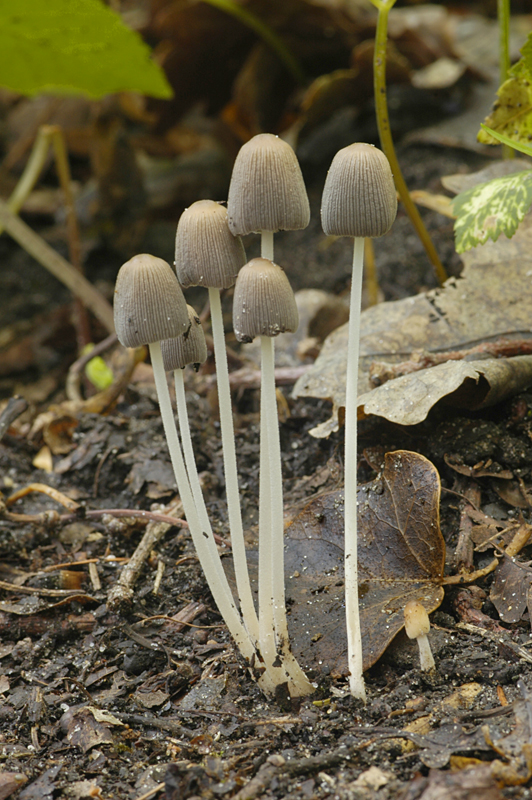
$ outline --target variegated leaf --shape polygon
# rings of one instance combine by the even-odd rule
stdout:
[[[522,57],[510,71],[510,77],[502,84],[497,93],[498,98],[494,105],[491,114],[484,120],[487,126],[515,141],[529,144],[532,138],[532,74],[528,68],[528,61]],[[477,136],[479,142],[485,144],[498,144],[498,141],[482,129]]]
[[[502,232],[508,237],[512,237],[532,202],[532,170],[513,173],[476,186],[457,195],[453,202],[453,211],[457,218],[455,224],[455,241],[456,249],[459,253],[486,242],[489,237],[495,241]]]

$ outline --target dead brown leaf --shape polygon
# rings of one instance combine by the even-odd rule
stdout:
[[[384,469],[374,481],[359,487],[359,592],[365,670],[377,661],[393,638],[403,627],[403,608],[409,600],[419,600],[431,613],[441,602],[444,595],[441,585],[445,555],[445,545],[439,527],[439,476],[433,465],[421,455],[407,451],[397,451],[386,455]],[[345,674],[347,669],[343,590],[343,492],[333,492],[315,498],[289,526],[286,533],[287,544],[286,565],[289,573],[287,594],[291,599],[290,616],[294,650],[304,665],[317,667],[327,664],[333,673]]]

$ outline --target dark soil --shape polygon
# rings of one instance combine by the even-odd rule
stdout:
[[[0,521],[0,579],[4,581],[0,611],[0,749],[3,771],[26,776],[19,797],[192,798],[379,798],[529,798],[531,660],[522,659],[530,640],[529,614],[512,624],[501,623],[489,596],[491,575],[468,587],[448,587],[443,605],[432,616],[431,640],[437,665],[435,674],[420,673],[415,647],[401,634],[367,675],[368,705],[349,697],[345,676],[333,674],[326,664],[311,676],[317,687],[314,696],[300,701],[264,697],[235,649],[211,599],[185,529],[171,526],[149,554],[130,598],[122,603],[108,601],[121,569],[144,535],[145,522],[89,518],[83,511],[114,508],[134,510],[168,506],[174,497],[174,485],[152,385],[136,382],[109,416],[83,414],[74,433],[74,451],[54,458],[55,472],[43,473],[31,463],[43,441],[24,427],[12,427],[0,445],[0,474],[4,496],[33,483],[46,483],[82,505],[68,524]],[[447,572],[453,574],[464,497],[472,491],[486,517],[507,523],[530,520],[530,505],[501,497],[494,480],[461,476],[445,463],[449,452],[471,468],[481,462],[509,471],[527,488],[532,480],[532,396],[524,395],[481,415],[434,414],[412,431],[381,423],[361,428],[359,480],[373,479],[378,454],[400,448],[419,451],[434,462],[442,479],[441,527],[447,546]],[[330,413],[326,403],[290,399],[286,389],[289,414],[281,427],[287,509],[298,509],[316,493],[341,488],[343,452],[341,433],[319,441],[307,432]],[[340,239],[327,249],[319,248],[319,168],[311,192],[314,219],[307,231],[278,237],[278,259],[288,270],[295,288],[320,287],[339,294],[348,290],[349,245]],[[228,538],[219,430],[204,373],[190,384],[189,405],[193,435],[215,533]],[[67,294],[3,238],[0,300],[7,325],[67,302]],[[400,214],[392,234],[375,245],[381,288],[387,301],[436,285],[432,270],[404,215]],[[245,524],[252,544],[257,515],[258,423],[256,390],[235,393],[235,420]],[[440,190],[437,176],[484,167],[485,159],[472,153],[420,146],[405,148],[400,156],[411,188]],[[58,386],[54,402],[61,401],[62,378],[75,349],[65,343],[67,327],[57,326],[42,346],[41,371],[22,372],[17,379],[29,387],[51,376]],[[453,250],[451,221],[429,211],[423,214],[450,273],[457,274],[460,266]],[[35,515],[60,506],[42,493],[32,493],[9,511]],[[113,280],[113,261],[93,265],[92,280]],[[497,758],[506,764],[505,777],[495,782],[488,769]],[[492,551],[475,553],[471,568],[480,569],[494,557]],[[473,772],[451,772],[464,766],[457,758],[472,758]],[[5,395],[15,388],[12,376],[2,377]],[[70,588],[78,590],[70,599],[51,592]],[[89,573],[88,562],[95,562],[101,587]],[[185,608],[189,611],[184,623],[171,619]],[[250,237],[247,253],[253,255],[256,244]],[[512,742],[499,742],[513,730]]]

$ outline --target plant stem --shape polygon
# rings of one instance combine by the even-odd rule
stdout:
[[[435,270],[438,281],[441,286],[448,277],[417,208],[411,198],[396,155],[390,128],[387,102],[386,85],[386,55],[388,15],[396,0],[386,0],[378,5],[378,18],[375,39],[374,62],[374,91],[377,122],[381,146],[390,163],[396,187],[410,219],[415,228],[418,235]]]
[[[49,135],[53,151],[60,185],[63,192],[67,224],[67,232],[70,261],[75,268],[83,273],[81,252],[80,233],[71,186],[71,175],[68,154],[62,129],[58,126],[43,126],[42,130]],[[92,341],[89,319],[86,308],[80,298],[74,298],[74,321],[77,334],[78,351],[80,351]]]
[[[6,203],[0,200],[0,225],[10,236],[34,258],[78,297],[83,300],[85,305],[101,322],[110,333],[114,331],[113,309],[104,296],[77,270],[15,214],[10,211]]]
[[[7,206],[12,213],[18,214],[28,196],[31,192],[37,181],[45,164],[49,150],[50,142],[50,138],[44,128],[40,128],[25,167],[12,193],[7,202]],[[0,225],[0,234],[3,230],[3,226]]]
[[[499,79],[500,87],[507,80],[510,67],[509,38],[510,8],[510,0],[497,0],[497,12],[499,31]],[[502,154],[504,159],[511,159],[515,157],[515,150],[509,146],[502,144]]]
[[[252,594],[248,570],[239,492],[235,441],[228,368],[220,293],[220,289],[208,288],[216,369],[221,432],[228,514],[236,582],[242,616],[249,634],[255,642],[259,640],[259,624]]]
[[[261,37],[265,43],[271,47],[285,65],[297,83],[302,84],[305,82],[305,76],[300,64],[293,54],[277,34],[272,27],[262,20],[255,14],[232,0],[204,0],[211,5],[220,9],[234,17],[251,29]]]
[[[357,504],[357,396],[361,302],[364,248],[364,237],[356,237],[354,241],[353,268],[348,335],[348,344],[345,413],[345,471],[344,494],[345,534],[345,588],[346,618],[348,642],[348,663],[350,674],[350,691],[353,696],[366,702],[366,694],[363,675],[363,664],[358,589]]]

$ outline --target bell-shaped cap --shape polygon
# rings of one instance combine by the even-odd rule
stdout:
[[[165,371],[172,371],[183,368],[189,364],[199,365],[205,362],[207,358],[207,348],[204,334],[200,320],[192,306],[187,305],[190,327],[184,335],[162,341],[161,348]]]
[[[136,347],[179,336],[185,333],[189,326],[189,322],[186,304],[182,290],[170,265],[161,259],[145,253],[132,258],[120,268],[116,281],[114,303],[114,319],[117,336],[122,345],[129,347]]]
[[[240,239],[232,234],[228,225],[228,217],[226,208],[213,200],[201,200],[194,203],[184,211],[180,218],[176,232],[175,265],[178,278],[183,287],[198,285],[213,288],[223,289],[233,286],[239,271],[246,261],[245,251]]]
[[[327,176],[322,198],[321,216],[323,231],[329,235],[356,237],[378,237],[387,233],[396,217],[397,207],[397,198],[392,173],[388,160],[382,151],[372,145],[363,143],[355,143],[339,151],[334,158]]]
[[[405,630],[409,639],[417,639],[418,637],[428,635],[430,628],[430,622],[428,614],[426,610],[422,604],[416,601],[409,601],[404,608],[404,618]]]
[[[255,258],[246,264],[239,273],[234,290],[233,311],[233,325],[237,341],[250,342],[257,336],[274,337],[283,332],[296,332],[299,321],[298,312],[293,292],[283,269],[272,261],[262,258]]]
[[[307,194],[298,160],[292,147],[277,136],[270,134],[259,134],[243,145],[238,154],[234,166],[229,190],[228,205],[229,227],[233,234],[243,235],[253,232],[304,229],[310,221],[310,208]]]

